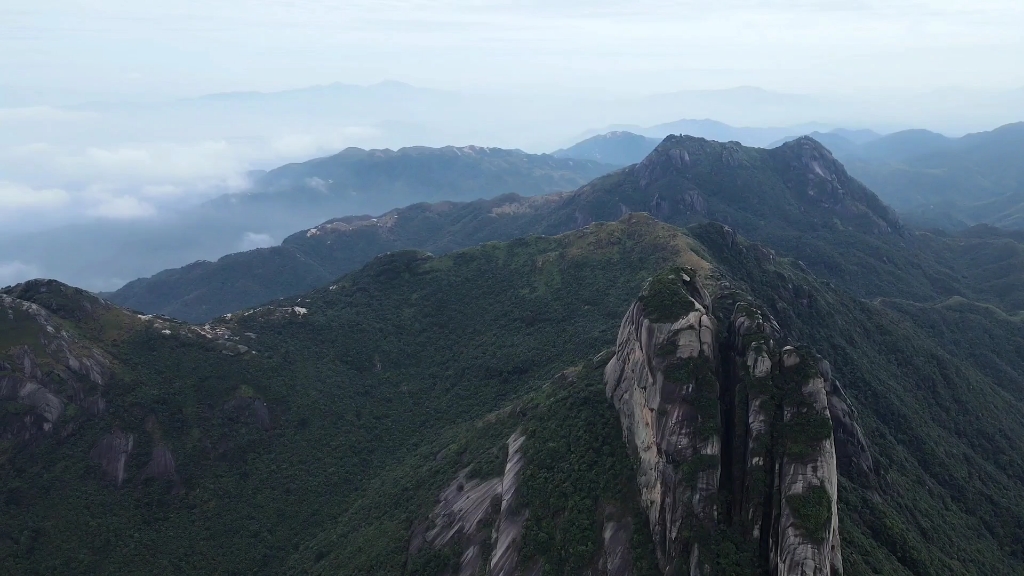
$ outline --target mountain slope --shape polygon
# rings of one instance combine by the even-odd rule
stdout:
[[[56,419],[47,404],[7,398],[0,486],[0,555],[15,572],[214,572],[376,574],[441,574],[477,549],[481,565],[502,566],[513,548],[520,567],[545,566],[544,573],[580,573],[628,558],[635,574],[664,573],[664,549],[651,535],[658,529],[633,481],[639,477],[617,427],[625,415],[604,398],[603,368],[631,303],[638,299],[654,322],[685,320],[690,312],[642,287],[667,266],[687,266],[707,293],[709,314],[723,330],[746,305],[758,312],[778,350],[794,343],[829,360],[815,370],[834,389],[828,407],[837,461],[838,526],[845,574],[1014,574],[1024,569],[1018,542],[1024,535],[1024,460],[1013,441],[1024,436],[1024,358],[1017,354],[1024,324],[968,302],[937,306],[857,299],[719,224],[700,224],[684,232],[637,214],[617,224],[594,224],[558,237],[523,238],[434,257],[413,251],[388,254],[322,289],[198,327],[132,314],[55,283],[33,283],[6,290],[0,322],[42,326],[108,359],[102,386],[79,396],[59,370],[28,371],[5,348],[4,382],[15,376],[39,382],[66,408]],[[724,513],[702,547],[709,574],[750,574],[767,559],[752,548],[743,523]],[[723,385],[715,395],[719,422],[738,422],[736,406],[749,401]],[[444,514],[444,502],[467,502],[471,495],[482,495],[480,515]],[[515,486],[519,505],[488,507],[495,486]],[[726,337],[716,334],[723,362],[756,339]],[[789,502],[807,535],[818,506]],[[490,546],[491,534],[507,534],[513,546]],[[27,436],[21,424],[28,413],[41,418]],[[102,397],[105,408],[90,413],[84,399]],[[521,532],[509,529],[524,509],[530,512]],[[34,343],[38,329],[3,344]],[[33,351],[39,364],[59,346]],[[720,478],[740,478],[735,466],[727,473],[723,458]],[[718,493],[729,510],[729,480]],[[688,548],[672,547],[690,561]],[[60,352],[52,362],[70,364]]]
[[[528,234],[558,234],[597,221],[612,221],[629,212],[647,212],[666,222],[682,226],[709,220],[725,222],[743,234],[804,263],[810,270],[864,297],[899,297],[924,302],[958,296],[993,304],[1011,312],[1023,308],[1001,263],[1012,262],[1021,250],[1020,239],[968,234],[952,236],[913,233],[905,228],[886,205],[847,172],[823,146],[808,138],[796,140],[770,151],[685,137],[669,137],[644,162],[597,179],[576,191],[525,198],[513,195],[465,203],[417,204],[376,217],[345,217],[289,236],[281,246],[231,255],[215,263],[202,262],[131,282],[110,296],[113,302],[148,312],[161,313],[191,321],[202,321],[242,308],[323,285],[384,252],[412,248],[442,253],[494,240],[506,240]]]
[[[587,138],[567,148],[558,150],[551,154],[557,157],[597,161],[617,166],[623,166],[635,163],[643,159],[659,144],[660,140],[623,131],[614,131]]]
[[[315,210],[319,214],[354,214],[383,211],[415,202],[447,200],[461,201],[512,193],[528,196],[559,190],[568,190],[611,170],[610,166],[601,162],[528,154],[521,151],[474,146],[457,147],[449,146],[441,148],[412,147],[396,150],[368,150],[349,148],[335,155],[280,167],[268,172],[256,181],[251,192],[240,196],[224,197],[218,204],[228,202],[237,209],[262,209]]]
[[[1004,125],[992,131],[951,138],[924,130],[909,130],[895,133],[864,143],[821,141],[846,165],[850,172],[879,194],[881,198],[914,221],[926,226],[965,228],[974,224],[984,223],[1013,228],[1024,227],[1024,175],[1017,160],[1024,151],[1024,123]]]
[[[879,283],[863,281],[856,266],[836,270],[836,262],[897,259],[896,249],[904,242],[898,219],[877,197],[850,176],[826,149],[810,139],[800,139],[771,151],[689,137],[668,137],[640,164],[597,179],[573,193],[523,199],[510,196],[466,204],[416,205],[375,218],[355,217],[333,221],[290,237],[282,247],[228,257],[216,264],[204,263],[133,282],[109,296],[117,303],[147,311],[168,314],[191,320],[201,320],[295,292],[300,281],[307,288],[350,270],[383,251],[407,248],[443,251],[529,234],[558,234],[597,221],[612,221],[629,212],[648,212],[661,220],[681,226],[710,219],[727,223],[746,235],[792,252],[816,271],[869,290]],[[268,278],[261,291],[246,288],[251,274]],[[318,267],[324,270],[303,277],[289,276],[287,271]],[[876,263],[880,276],[890,276],[896,272]],[[921,267],[914,259],[907,258],[906,268]]]
[[[495,240],[507,240],[530,233],[537,227],[537,213],[558,202],[562,194],[528,197],[511,194],[492,199],[461,203],[456,202],[424,203],[389,212],[377,218],[365,216],[339,218],[291,235],[280,246],[227,255],[216,262],[198,262],[130,282],[109,296],[112,301],[140,310],[165,314],[190,321],[200,322],[230,312],[325,285],[339,276],[357,268],[379,254],[402,249],[418,249],[440,253]]]
[[[334,156],[283,166],[264,174],[252,174],[253,184],[242,192],[226,193],[205,203],[143,219],[127,221],[85,221],[60,228],[5,237],[0,243],[0,262],[21,262],[39,269],[41,273],[95,290],[114,290],[129,280],[202,259],[212,260],[237,251],[275,244],[299,229],[308,228],[334,216],[379,213],[416,202],[446,200],[471,200],[512,193],[528,196],[573,189],[614,168],[601,163],[525,153],[515,150],[469,146],[437,148],[406,148],[395,151],[348,149]]]
[[[613,225],[560,238],[523,240],[433,259],[417,253],[399,253],[378,259],[334,290],[324,289],[292,307],[280,305],[239,317],[238,322],[194,329],[158,319],[143,320],[121,311],[119,317],[142,326],[113,340],[91,342],[109,351],[117,376],[102,392],[108,409],[99,420],[80,410],[73,419],[57,420],[62,442],[45,442],[40,451],[7,452],[3,468],[6,494],[3,533],[17,538],[5,554],[42,572],[58,571],[70,558],[63,544],[74,531],[91,532],[102,545],[82,569],[122,573],[144,565],[161,572],[176,566],[194,571],[272,571],[299,545],[360,499],[360,485],[370,489],[373,475],[421,449],[457,441],[460,431],[533,386],[607,345],[621,312],[646,277],[665,264],[683,261],[695,266],[685,237],[640,222],[636,228]],[[88,454],[113,426],[134,436],[134,448],[122,470],[134,489],[117,491],[101,482]],[[186,488],[181,498],[168,496],[174,481],[140,481],[148,455],[162,442],[174,454],[175,472]],[[468,463],[456,451],[435,465],[437,478],[419,488],[433,492]],[[221,340],[251,348],[231,357],[217,349]],[[138,506],[158,506],[157,518],[134,513]],[[161,542],[164,553],[156,565],[147,551]],[[59,526],[36,522],[54,515],[69,519]],[[425,511],[434,497],[408,503]],[[49,473],[55,465],[71,467],[61,474]],[[197,330],[219,335],[212,339],[192,334]],[[101,529],[83,530],[88,522],[99,522]]]

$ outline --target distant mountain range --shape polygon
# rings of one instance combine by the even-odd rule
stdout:
[[[959,229],[982,223],[1011,228],[1024,228],[1024,169],[1018,159],[1024,156],[1024,123],[1004,125],[994,130],[953,138],[923,129],[906,130],[885,135],[869,130],[833,129],[827,132],[813,131],[806,134],[824,145],[845,165],[852,175],[864,182],[910,221],[920,226]],[[640,161],[656,144],[652,138],[628,132],[615,131],[585,139],[573,146],[554,152],[557,156],[590,159],[604,158],[611,163],[624,165]],[[776,129],[740,129],[712,123],[681,121],[666,126],[698,130],[712,128],[750,139],[764,135]],[[767,148],[774,148],[797,137],[792,135],[768,143]]]
[[[912,221],[924,226],[959,228],[981,223],[1010,228],[1024,228],[1024,165],[1020,160],[1024,155],[1024,122],[1002,126],[994,130],[953,138],[925,130],[908,130],[865,141],[857,141],[840,134],[810,134],[828,147],[848,168],[851,172]]]
[[[809,127],[763,128],[739,128],[711,120],[680,120],[647,128],[635,126],[615,126],[616,130],[587,137],[574,145],[552,152],[556,157],[586,159],[622,166],[639,162],[669,134],[684,134],[723,142],[736,141],[748,146],[773,148],[794,138],[788,134]],[[835,146],[842,146],[852,143],[864,143],[883,137],[879,133],[868,129],[852,130],[841,128],[835,128],[827,132],[813,130],[808,134],[831,149]],[[787,134],[787,137],[776,137],[780,134]]]
[[[249,191],[238,195],[221,197],[211,203],[211,208],[220,209],[224,204],[258,210],[301,211],[321,216],[380,212],[415,202],[464,201],[512,193],[528,196],[559,190],[570,190],[613,169],[610,164],[595,161],[530,154],[517,150],[475,146],[456,147],[448,146],[440,148],[409,147],[396,150],[368,150],[349,148],[335,155],[280,167],[258,177]]]
[[[901,296],[915,291],[923,295],[953,281],[936,276],[936,270],[955,270],[959,264],[943,261],[927,272],[911,251],[867,243],[863,238],[901,238],[895,242],[929,252],[928,258],[967,249],[936,236],[909,234],[894,211],[848,173],[826,148],[809,137],[800,138],[770,150],[671,135],[639,164],[610,173],[571,192],[528,197],[510,195],[470,202],[421,203],[373,217],[358,216],[335,219],[291,235],[279,246],[228,255],[215,262],[199,262],[133,281],[107,296],[114,302],[149,313],[159,313],[191,321],[203,321],[231,311],[322,286],[382,253],[410,248],[442,253],[494,240],[506,240],[529,234],[557,234],[598,221],[610,221],[632,212],[647,212],[664,221],[680,226],[714,219],[734,227],[745,235],[788,251],[815,272],[867,295]],[[973,264],[1019,262],[1024,252],[1014,249],[972,259]],[[888,280],[894,266],[916,278],[919,286]],[[986,285],[983,274],[971,274],[979,286],[974,296],[999,292],[1000,288]],[[856,241],[838,241],[857,229]],[[999,243],[999,238],[985,238],[986,243]]]
[[[557,157],[583,159],[604,162],[618,166],[624,166],[635,163],[644,158],[660,143],[660,139],[645,136],[625,131],[614,131],[589,137],[567,148],[556,150],[551,154]]]
[[[613,125],[600,130],[589,130],[579,136],[584,142],[595,136],[606,134],[632,134],[646,137],[654,141],[650,149],[665,137],[671,134],[685,134],[722,142],[737,141],[747,146],[770,147],[769,144],[791,135],[832,129],[832,126],[816,122],[789,126],[773,127],[737,127],[716,120],[706,119],[682,119],[645,127],[637,125]],[[876,133],[869,130],[862,131],[842,131],[860,135]],[[627,164],[639,161],[644,155],[631,159]],[[558,155],[562,150],[553,153]]]
[[[515,150],[469,146],[436,148],[414,147],[394,151],[350,148],[332,156],[286,165],[265,173],[253,173],[253,185],[244,193],[228,194],[177,214],[152,220],[88,223],[7,238],[0,242],[0,262],[17,261],[36,264],[46,275],[59,277],[92,289],[111,290],[134,278],[191,261],[216,258],[242,249],[275,244],[298,228],[307,228],[339,215],[378,213],[417,202],[447,200],[465,201],[511,193],[528,196],[575,188],[615,168],[599,162],[525,153]]]
[[[414,205],[373,218],[365,216],[336,219],[289,236],[280,246],[225,256],[216,262],[200,262],[133,281],[107,296],[114,302],[149,313],[159,313],[191,321],[203,321],[234,310],[311,289],[356,268],[380,253],[411,248],[441,253],[495,240],[505,240],[529,234],[558,234],[597,221],[616,220],[629,212],[648,212],[662,220],[679,226],[711,219],[728,223],[751,237],[763,239],[781,234],[779,225],[768,227],[765,222],[793,221],[793,235],[818,219],[807,216],[809,211],[819,215],[822,222],[841,221],[847,227],[890,234],[901,229],[897,216],[868,190],[847,176],[842,168],[821,145],[808,138],[768,150],[690,137],[670,136],[641,163],[597,179],[571,193],[557,193],[529,198],[511,195],[466,203],[446,202]],[[789,180],[790,171],[809,162],[842,179],[846,196],[835,196],[833,204],[808,203],[799,185]],[[744,161],[749,169],[735,171],[737,181],[725,182],[714,176],[716,170]],[[803,240],[801,252],[808,263],[815,262],[812,239]],[[829,197],[836,191],[822,190]]]

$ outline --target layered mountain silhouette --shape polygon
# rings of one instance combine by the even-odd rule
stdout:
[[[195,260],[210,259],[254,246],[276,244],[300,228],[308,228],[338,215],[374,214],[418,202],[446,200],[468,201],[512,192],[526,196],[573,189],[615,168],[606,164],[496,148],[450,146],[441,148],[414,147],[395,150],[366,150],[351,148],[332,156],[284,166],[264,173],[251,172],[252,185],[244,191],[226,194],[204,204],[161,217],[127,222],[85,222],[60,228],[5,238],[0,245],[0,260],[33,263],[48,274],[94,289],[112,290],[132,279]]]
[[[991,131],[971,134],[958,138],[952,138],[924,130],[909,130],[858,143],[835,133],[826,139],[814,133],[855,175],[895,208],[919,225],[958,229],[982,223],[1011,228],[1024,228],[1024,174],[1017,159],[1024,151],[1024,123],[1006,125]]]
[[[1010,250],[976,250],[987,256],[966,261],[955,258],[967,246],[986,246],[998,240],[975,238],[960,241],[936,235],[911,233],[890,208],[856,179],[819,142],[803,137],[772,150],[677,136],[665,139],[643,162],[597,179],[575,191],[527,198],[511,195],[465,203],[418,204],[373,217],[346,217],[295,233],[279,246],[226,256],[215,262],[199,262],[132,282],[110,295],[112,301],[150,313],[159,313],[199,322],[239,309],[321,286],[384,252],[411,248],[443,253],[484,242],[534,234],[554,235],[598,221],[611,221],[631,212],[646,212],[663,221],[679,226],[713,220],[725,223],[747,236],[787,251],[820,276],[834,280],[867,297],[911,295],[919,298],[961,296],[1001,303],[989,284],[976,286],[962,277],[973,267],[1016,259],[1017,242],[1009,241]]]
[[[567,148],[560,149],[552,153],[555,157],[585,159],[603,162],[618,166],[623,166],[635,163],[643,159],[660,143],[659,139],[640,135],[625,131],[614,131],[589,137]]]

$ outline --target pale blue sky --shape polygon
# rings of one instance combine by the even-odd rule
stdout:
[[[652,93],[683,89],[752,85],[792,92],[840,92],[848,90],[921,90],[950,85],[1005,89],[1024,84],[1024,3],[1019,0],[705,0],[612,2],[608,0],[146,0],[44,0],[36,2],[0,1],[0,66],[4,84],[99,93],[138,93],[182,95],[235,90],[273,90],[337,81],[367,84],[389,77],[425,86],[482,90],[515,88],[559,90],[582,87],[613,92]]]

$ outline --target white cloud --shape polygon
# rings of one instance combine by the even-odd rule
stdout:
[[[23,281],[40,277],[41,275],[39,267],[18,261],[4,261],[0,263],[0,286],[5,286],[15,284]]]
[[[0,172],[6,179],[0,181],[0,221],[10,222],[31,211],[33,218],[19,228],[45,228],[47,221],[64,222],[80,214],[88,217],[126,219],[148,217],[169,209],[177,210],[221,194],[237,192],[250,186],[246,171],[257,168],[272,168],[290,161],[303,161],[315,156],[333,153],[349,145],[366,144],[355,139],[377,134],[373,129],[343,128],[308,134],[292,132],[282,136],[271,135],[253,138],[205,139],[179,142],[169,141],[129,142],[117,144],[75,146],[75,139],[106,141],[124,129],[125,118],[111,114],[111,121],[121,124],[104,127],[105,132],[67,133],[63,130],[23,130],[0,133]],[[37,141],[38,132],[55,136],[54,142]],[[183,130],[195,130],[197,125],[184,125]],[[15,141],[4,146],[4,139]]]
[[[269,234],[261,233],[246,232],[239,243],[239,250],[244,251],[273,246],[277,244]]]
[[[124,220],[148,217],[156,214],[155,207],[132,196],[101,196],[96,203],[86,210],[86,214],[100,218]]]
[[[35,210],[59,208],[68,203],[70,196],[66,191],[56,188],[44,188],[36,189],[26,185],[12,182],[0,181],[0,217],[14,215],[15,212],[22,210]]]
[[[329,192],[327,186],[327,182],[320,178],[316,177],[312,177],[304,180],[304,182],[307,186],[320,192],[325,194]]]
[[[126,145],[114,147],[90,147],[79,153],[64,154],[56,158],[57,165],[68,174],[100,180],[110,180],[144,184],[218,180],[244,169],[244,158],[226,142],[213,140],[186,144],[156,142],[138,145]]]

